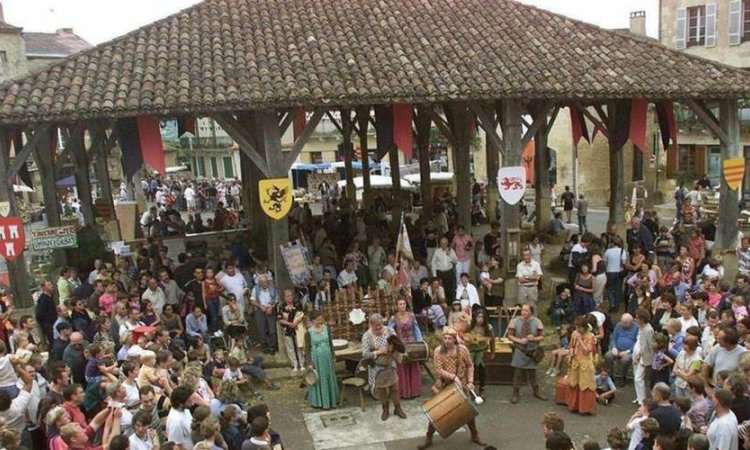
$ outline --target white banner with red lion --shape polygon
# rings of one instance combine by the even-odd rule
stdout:
[[[516,204],[523,198],[526,186],[526,169],[522,166],[515,166],[513,167],[504,167],[499,169],[497,182],[499,191],[501,197],[507,204],[512,205]]]

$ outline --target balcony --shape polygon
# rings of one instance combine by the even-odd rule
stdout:
[[[231,147],[234,142],[229,136],[221,136],[219,137],[198,137],[188,138],[186,137],[180,138],[180,144],[181,148],[186,149],[226,149]]]

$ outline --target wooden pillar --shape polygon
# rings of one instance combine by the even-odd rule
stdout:
[[[390,165],[392,186],[392,224],[394,227],[398,227],[400,222],[400,218],[403,211],[402,202],[400,169],[399,156],[399,151],[396,145],[391,142],[388,152]]]
[[[353,129],[353,122],[351,116],[351,110],[347,108],[341,108],[340,113],[341,118],[342,140],[341,149],[343,150],[345,165],[346,189],[346,194],[350,207],[350,211],[356,210],[356,188],[354,182],[353,160],[354,154],[353,144],[351,140]]]
[[[89,166],[89,162],[85,146],[85,130],[81,127],[73,126],[69,129],[70,137],[69,144],[74,168],[74,175],[84,221],[85,225],[94,224],[94,211],[93,201],[91,193],[91,184]]]
[[[363,192],[368,192],[370,189],[370,177],[368,139],[368,133],[370,114],[370,107],[366,106],[357,109],[358,129],[359,144],[361,152],[361,156],[363,184]]]
[[[609,131],[609,135],[608,139],[609,145],[610,191],[609,202],[609,222],[620,226],[624,225],[624,158],[622,147],[617,138],[619,122],[624,119],[623,115],[631,113],[625,101],[614,101],[609,103],[607,110],[608,120],[607,127]]]
[[[517,100],[504,100],[502,103],[501,125],[505,152],[503,158],[503,166],[519,166],[523,165],[522,160],[523,148],[522,144],[521,105]],[[507,267],[509,261],[513,261],[518,260],[519,254],[510,254],[508,238],[508,229],[520,229],[520,209],[518,204],[512,205],[507,204],[505,201],[501,201],[501,232],[503,249],[502,252]],[[516,283],[506,283],[506,286],[514,286]],[[515,303],[511,300],[511,304]]]
[[[271,179],[289,177],[284,163],[281,142],[281,136],[277,113],[273,110],[262,110],[254,113],[255,121],[255,134],[258,144],[257,148],[260,154],[265,156],[268,169],[267,178]],[[288,244],[289,238],[288,219],[274,220],[265,216],[269,246],[269,264],[273,269],[276,276],[276,287],[280,290],[293,287],[283,258],[280,251],[280,246]],[[259,209],[261,205],[257,204],[253,206]]]
[[[738,232],[738,222],[739,212],[738,208],[740,191],[730,189],[723,174],[723,162],[722,165],[722,173],[720,177],[720,202],[721,220],[717,221],[716,241],[717,253],[722,251],[733,250],[737,244]],[[720,103],[719,118],[721,128],[726,136],[726,141],[721,142],[721,152],[722,162],[729,158],[742,156],[742,148],[740,144],[740,127],[738,111],[739,106],[736,99],[725,100]]]
[[[61,205],[58,198],[55,173],[51,147],[53,140],[53,133],[58,132],[53,128],[45,132],[38,145],[34,147],[33,152],[34,158],[38,168],[41,181],[44,204],[44,208],[47,219],[47,223],[49,227],[57,227],[61,226]],[[67,258],[64,250],[54,250],[53,252],[56,266],[62,266],[67,264]]]
[[[489,221],[491,222],[495,221],[497,209],[497,202],[499,198],[499,192],[497,182],[498,171],[500,166],[499,162],[500,150],[493,139],[486,138],[485,146],[486,158],[487,179],[486,198],[485,210]],[[496,125],[493,123],[493,127]]]
[[[418,151],[418,158],[420,178],[420,192],[422,200],[422,218],[428,220],[432,220],[432,210],[433,204],[430,171],[430,149],[431,121],[430,116],[427,110],[428,106],[421,105],[417,107],[417,113],[415,116],[415,126]]]
[[[101,134],[98,139],[94,139],[95,145],[93,149],[95,158],[95,174],[100,186],[102,198],[110,207],[113,212],[114,210],[114,206],[111,182],[108,171],[108,164],[107,159],[109,154],[109,150],[106,145],[106,128],[103,127],[95,132]]]
[[[7,262],[7,266],[10,285],[10,290],[13,295],[16,309],[30,308],[34,306],[33,300],[30,294],[30,289],[28,275],[24,255],[13,262]],[[9,202],[9,211],[8,216],[18,216],[16,198],[13,189],[13,181],[14,176],[6,176],[2,175],[2,181],[0,181],[0,201]],[[10,166],[8,141],[7,136],[7,130],[1,128],[0,133],[0,174],[7,174]]]
[[[446,115],[455,141],[453,146],[454,160],[454,169],[457,187],[456,191],[458,215],[458,224],[463,226],[467,230],[471,230],[471,208],[472,204],[470,162],[471,124],[473,115],[465,103],[456,103],[446,106]]]
[[[538,107],[532,113],[534,122],[539,121],[540,125],[534,139],[535,145],[534,171],[535,181],[535,208],[536,214],[535,227],[536,231],[541,232],[551,222],[551,207],[549,169],[550,163],[550,157],[548,149],[548,119],[546,110],[540,112]]]

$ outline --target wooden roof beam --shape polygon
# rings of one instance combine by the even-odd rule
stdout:
[[[226,113],[221,113],[212,116],[217,122],[239,145],[240,149],[256,166],[264,175],[269,176],[269,168],[264,156],[260,154],[254,144],[255,140],[255,136],[251,130],[238,120],[232,114]]]
[[[582,111],[583,115],[593,123],[595,127],[599,129],[602,134],[609,139],[609,130],[607,125],[598,118],[591,113],[586,107],[581,104],[576,102],[572,105]],[[603,114],[603,111],[599,112]],[[598,107],[601,109],[601,106]]]
[[[326,112],[323,108],[316,108],[310,120],[306,123],[305,127],[299,137],[294,142],[290,151],[284,156],[283,163],[285,172],[290,170],[291,166],[299,155],[302,149],[307,142]]]
[[[43,137],[49,132],[53,125],[48,123],[40,125],[32,135],[28,137],[27,141],[20,151],[16,153],[13,161],[10,165],[5,175],[5,179],[10,179],[16,175],[20,169],[26,162],[34,148],[39,145]],[[30,134],[27,131],[27,136]]]
[[[436,112],[433,106],[429,105],[425,109],[425,111],[439,130],[452,146],[455,146],[456,141],[455,137],[448,124],[446,120]]]
[[[722,128],[720,122],[710,110],[706,106],[692,99],[686,99],[681,101],[692,110],[698,117],[709,129],[720,142],[724,145],[729,145],[729,137]]]
[[[527,129],[526,133],[522,136],[522,148],[525,148],[526,146],[539,130],[542,124],[547,121],[547,116],[554,106],[554,101],[549,101],[543,104],[542,104],[540,109],[533,114],[532,113],[533,122]]]
[[[479,126],[483,129],[489,142],[498,149],[502,156],[505,154],[505,148],[503,140],[497,133],[498,122],[495,116],[494,110],[477,103],[470,103],[470,107],[477,117]]]

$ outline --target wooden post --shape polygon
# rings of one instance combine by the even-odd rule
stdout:
[[[540,121],[540,125],[534,139],[535,147],[534,169],[535,183],[535,208],[536,214],[535,227],[536,231],[541,232],[551,222],[551,207],[549,170],[550,160],[547,142],[548,132],[548,119],[546,111],[540,111],[536,106],[532,114],[534,122]]]
[[[721,220],[717,220],[716,245],[718,251],[732,251],[737,244],[738,232],[738,216],[739,190],[730,190],[723,173],[723,162],[722,163],[722,173],[720,177],[720,202]],[[726,141],[721,141],[721,156],[723,161],[730,158],[742,156],[742,148],[740,144],[740,125],[738,111],[739,106],[736,99],[725,100],[720,103],[719,119],[722,130],[726,136]]]
[[[281,136],[277,113],[273,110],[261,110],[254,113],[255,134],[258,146],[256,147],[261,155],[264,155],[268,168],[267,178],[271,179],[288,177],[288,171],[284,164],[281,143]],[[279,291],[293,287],[288,271],[280,250],[281,245],[286,245],[289,240],[288,220],[286,217],[280,220],[276,220],[266,217],[269,241],[269,253],[268,260],[276,276],[275,284]],[[260,209],[260,204],[255,204],[254,208]],[[252,181],[257,184],[257,180]]]
[[[433,207],[430,171],[430,145],[431,123],[430,115],[427,110],[428,106],[421,105],[417,107],[417,113],[415,116],[415,126],[418,151],[418,157],[420,177],[420,192],[422,200],[422,218],[426,220],[431,220]]]
[[[502,130],[504,147],[503,166],[521,166],[523,150],[522,143],[521,108],[521,104],[516,100],[509,99],[502,102],[501,126]],[[508,240],[508,230],[520,228],[520,222],[521,218],[519,205],[509,205],[505,201],[501,201],[501,232],[503,249],[502,252],[507,264],[508,258],[516,258],[520,255],[510,255]],[[506,283],[506,287],[514,287],[516,283]],[[510,304],[515,303],[512,300]]]
[[[358,133],[361,156],[363,184],[363,192],[369,192],[370,188],[370,177],[368,139],[368,131],[370,119],[370,107],[366,106],[357,109],[358,129]]]
[[[487,178],[486,199],[485,210],[490,223],[495,221],[497,210],[497,203],[499,198],[499,194],[497,182],[497,177],[500,164],[499,163],[500,149],[495,141],[487,136],[485,144],[486,160]],[[491,125],[496,128],[496,121]]]
[[[47,219],[47,223],[49,227],[57,227],[61,226],[61,205],[57,195],[57,190],[51,145],[53,141],[53,133],[58,132],[53,128],[45,132],[38,145],[34,147],[33,152],[34,158],[38,167],[41,180],[44,203],[44,208]],[[53,252],[56,266],[62,266],[67,264],[67,258],[64,250],[54,250]]]
[[[94,211],[93,201],[91,193],[91,184],[88,158],[85,146],[85,128],[75,125],[69,128],[70,139],[68,143],[71,152],[74,169],[74,175],[82,212],[85,224],[90,225],[94,225]]]
[[[353,146],[351,140],[353,129],[353,122],[351,116],[351,110],[347,108],[341,108],[340,112],[341,120],[341,124],[342,142],[341,147],[343,151],[345,164],[346,190],[346,194],[350,207],[350,211],[356,210],[356,188],[354,184],[353,157],[354,157]]]
[[[623,114],[629,114],[629,109],[624,101],[614,101],[609,103],[607,112],[608,118],[607,126],[609,133],[608,139],[609,145],[610,190],[609,205],[609,222],[619,225],[618,227],[624,226],[624,158],[622,147],[618,146],[617,139],[619,122],[624,119]]]
[[[7,262],[8,273],[10,284],[10,290],[14,298],[15,307],[18,309],[30,308],[34,306],[33,300],[30,294],[30,289],[27,270],[24,255],[13,262]],[[13,189],[13,177],[5,177],[0,183],[0,201],[7,201],[9,204],[9,216],[17,216],[18,212],[15,195]],[[0,129],[0,173],[6,174],[10,166],[9,155],[9,148],[7,144],[7,129]]]
[[[456,191],[458,215],[458,224],[463,226],[465,230],[471,230],[471,208],[472,204],[470,162],[471,142],[471,121],[473,116],[465,102],[446,105],[446,115],[455,142],[453,146],[454,162],[454,169],[457,189]]]
[[[108,164],[107,160],[110,149],[107,148],[106,140],[106,128],[103,126],[94,132],[97,133],[101,133],[98,139],[94,139],[95,145],[93,150],[95,155],[95,174],[99,183],[102,197],[113,212],[114,210],[114,206],[111,182],[108,171]]]

